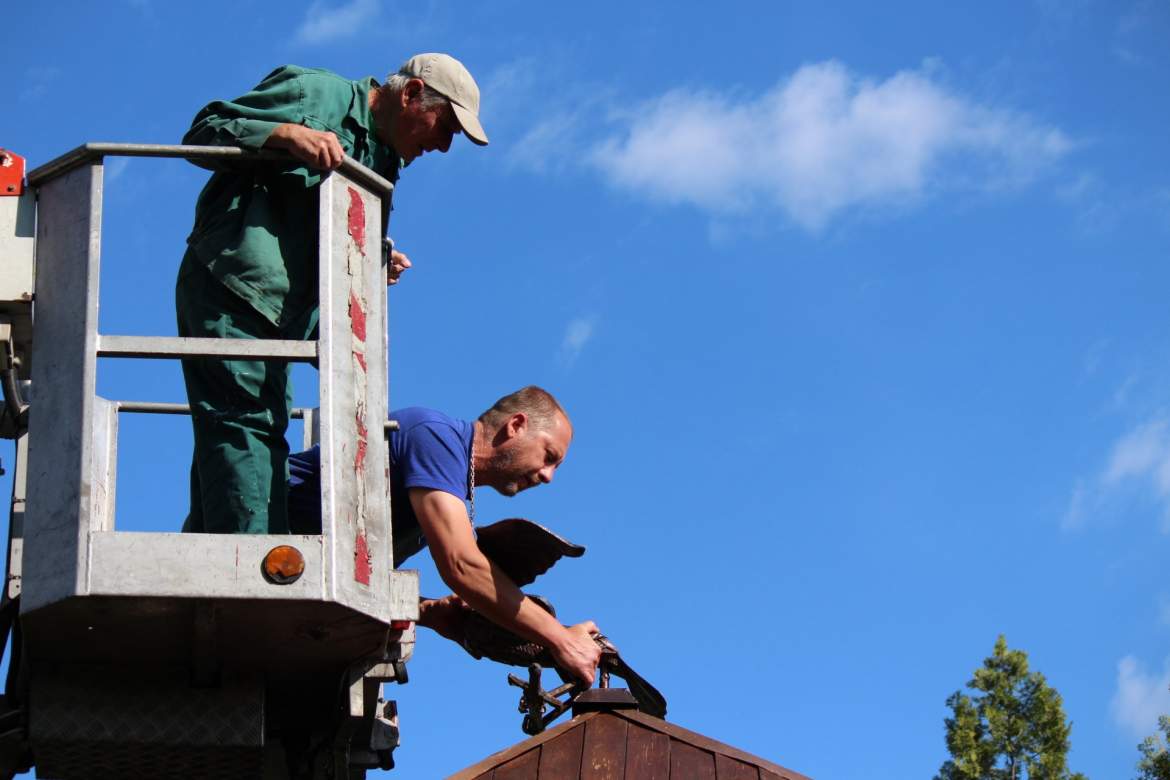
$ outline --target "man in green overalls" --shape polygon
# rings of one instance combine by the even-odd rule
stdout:
[[[215,171],[198,199],[194,226],[175,286],[178,330],[183,337],[315,339],[318,315],[317,202],[315,190],[324,172],[339,167],[345,154],[390,180],[397,181],[400,168],[428,151],[447,152],[454,135],[461,132],[479,146],[489,142],[478,119],[479,89],[463,64],[445,54],[422,54],[411,58],[382,85],[372,78],[352,81],[323,70],[286,66],[272,72],[250,92],[234,101],[213,101],[198,114],[182,143],[286,150],[297,162],[224,162],[211,165]],[[289,365],[280,362],[192,359],[181,362],[194,426],[195,447],[191,471],[191,507],[183,531],[234,533],[287,533],[286,491],[288,447],[285,438],[292,400]],[[404,254],[393,252],[389,264],[389,284],[411,263]]]

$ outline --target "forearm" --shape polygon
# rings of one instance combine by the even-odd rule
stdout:
[[[470,607],[500,626],[528,640],[542,645],[552,653],[558,666],[590,685],[600,652],[591,636],[597,627],[590,621],[567,628],[534,602],[526,597],[509,577],[484,556],[477,545],[462,501],[454,495],[435,489],[411,488],[410,500],[426,536],[439,573],[447,585]]]
[[[482,555],[476,559],[450,562],[440,568],[440,573],[448,586],[471,607],[499,625],[525,638],[553,650],[563,647],[568,640],[566,628],[552,615],[532,601],[526,598],[520,589],[501,571]]]

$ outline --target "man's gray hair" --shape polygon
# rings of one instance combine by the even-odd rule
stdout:
[[[426,110],[449,102],[446,97],[424,83],[424,88],[421,94],[422,109]],[[402,72],[397,72],[388,76],[384,85],[391,91],[399,95],[404,88],[408,81],[418,77]]]
[[[478,419],[493,434],[503,426],[512,415],[521,412],[527,415],[533,430],[546,430],[553,425],[556,415],[560,414],[571,425],[566,412],[552,395],[543,389],[534,385],[530,385],[497,400],[491,408],[482,413]]]

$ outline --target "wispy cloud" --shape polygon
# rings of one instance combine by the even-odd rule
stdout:
[[[1123,211],[1122,197],[1095,174],[1080,172],[1063,184],[1058,184],[1055,191],[1058,198],[1074,209],[1078,215],[1078,226],[1087,233],[1098,234],[1114,229]]]
[[[1139,661],[1132,656],[1125,656],[1118,664],[1117,687],[1110,706],[1112,716],[1117,724],[1128,731],[1132,737],[1142,738],[1155,732],[1159,716],[1170,713],[1170,660],[1165,664],[1161,676],[1146,672]]]
[[[1074,487],[1069,503],[1061,522],[1061,530],[1074,531],[1084,528],[1088,523],[1090,514],[1089,499],[1089,490],[1083,480],[1079,480]]]
[[[573,138],[579,132],[585,112],[580,109],[552,113],[526,131],[523,137],[508,151],[508,160],[511,165],[542,174],[561,171],[581,161],[579,157],[565,154],[566,148],[570,146]]]
[[[1119,383],[1112,394],[1110,401],[1112,408],[1117,410],[1124,409],[1129,403],[1132,395],[1142,380],[1141,372],[1137,371],[1132,371]]]
[[[1170,228],[1170,187],[1160,189],[1154,193],[1153,199],[1156,217],[1164,227]]]
[[[23,101],[34,100],[46,95],[58,79],[61,73],[61,68],[54,66],[32,66],[26,70],[19,95],[19,100]]]
[[[1151,65],[1154,60],[1151,55],[1159,51],[1166,32],[1170,29],[1170,15],[1166,14],[1164,4],[1155,0],[1138,0],[1129,4],[1119,18],[1116,26],[1113,49],[1116,56],[1125,64],[1138,67]]]
[[[856,207],[887,207],[917,199],[936,187],[996,188],[1027,183],[1068,152],[1073,144],[1061,130],[1019,113],[981,104],[952,91],[933,77],[934,68],[902,71],[882,81],[861,77],[834,60],[805,66],[760,95],[735,96],[730,93],[676,89],[647,102],[625,116],[622,129],[594,146],[588,158],[616,185],[655,200],[689,204],[716,215],[762,209],[778,211],[806,229],[818,230],[844,210]]]
[[[566,327],[563,339],[559,349],[558,356],[564,365],[571,366],[594,335],[597,319],[595,315],[590,315],[572,319]]]
[[[499,137],[515,141],[508,147],[506,159],[512,167],[544,174],[555,174],[587,162],[588,149],[596,142],[597,134],[608,127],[607,120],[613,113],[611,107],[620,101],[613,86],[582,82],[564,63],[555,58],[550,61],[521,57],[493,71],[488,78],[484,106],[493,127],[500,128]],[[532,105],[540,105],[539,121],[532,122]]]
[[[1090,345],[1085,354],[1083,360],[1083,371],[1085,376],[1091,376],[1097,372],[1101,365],[1106,355],[1110,345],[1109,340],[1103,338],[1097,340]]]
[[[104,163],[104,179],[107,184],[112,184],[124,174],[130,163],[130,157],[108,157]]]
[[[1094,479],[1077,482],[1061,525],[1068,531],[1083,528],[1096,516],[1105,512],[1111,499],[1124,490],[1136,488],[1152,496],[1162,509],[1162,530],[1170,533],[1170,421],[1160,416],[1135,427],[1125,434],[1114,444],[1103,468]]]
[[[523,56],[497,66],[486,74],[482,80],[477,79],[481,89],[481,118],[486,122],[497,124],[503,123],[513,116],[526,117],[529,113],[523,109],[531,106],[533,96],[539,88],[537,83],[539,75],[545,72],[546,67],[533,57]]]
[[[316,0],[309,6],[305,17],[295,34],[296,40],[302,43],[315,44],[337,41],[357,34],[375,18],[379,11],[379,0],[355,0],[337,5]]]

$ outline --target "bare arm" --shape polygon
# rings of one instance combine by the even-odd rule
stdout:
[[[567,628],[532,601],[528,600],[516,585],[484,556],[476,544],[465,506],[460,499],[443,491],[411,487],[409,494],[412,506],[423,530],[440,575],[446,584],[470,606],[500,625],[521,636],[547,647],[561,667],[582,681],[592,684],[601,652],[590,635],[598,630],[591,620]]]

